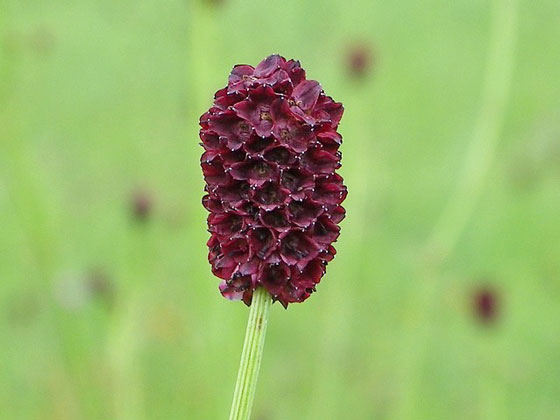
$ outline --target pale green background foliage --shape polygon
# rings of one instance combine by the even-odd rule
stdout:
[[[305,304],[272,308],[255,409],[255,420],[316,419],[518,419],[551,420],[560,418],[560,5],[557,0],[359,1],[123,0],[42,1],[0,0],[0,419],[82,420],[223,419],[229,411],[248,309],[220,297],[206,258],[205,212],[199,203],[203,192],[196,122],[235,63],[256,63],[272,52],[300,59],[310,78],[320,79],[326,92],[345,104],[342,172],[350,191],[336,257],[316,293]],[[482,326],[472,314],[472,293],[484,284],[498,291],[499,315],[494,324]],[[372,71],[360,80],[348,76],[345,55],[354,43],[370,45],[376,56]],[[130,219],[130,195],[138,189],[153,195],[154,209],[145,224]],[[96,293],[86,286],[92,270],[101,271],[110,283]]]

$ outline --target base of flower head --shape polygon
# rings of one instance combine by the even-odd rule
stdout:
[[[262,286],[271,294],[273,301],[279,301],[286,309],[289,303],[296,303],[305,301],[312,293],[316,291],[316,287],[325,273],[328,262],[334,257],[335,251],[334,247],[330,246],[329,250],[323,253],[301,265],[297,263],[291,266],[282,261],[270,263],[260,262],[242,265],[234,271],[230,278],[221,281],[219,289],[223,296],[230,300],[242,300],[247,306],[251,305],[253,292],[257,287]]]

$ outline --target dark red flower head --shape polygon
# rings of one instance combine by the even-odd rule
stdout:
[[[341,155],[338,149],[343,140],[337,130],[344,107],[325,94],[318,82],[308,79],[298,61],[287,60],[278,55],[270,55],[255,68],[249,65],[238,65],[233,68],[226,87],[216,92],[213,105],[200,119],[200,136],[204,150],[201,163],[206,184],[203,204],[209,212],[208,225],[211,236],[208,242],[210,263],[214,274],[223,280],[218,288],[227,299],[241,300],[250,305],[254,289],[261,285],[286,307],[289,303],[305,301],[315,289],[336,251],[332,245],[339,235],[339,224],[346,212],[341,205],[347,194],[342,177],[335,172],[340,166]]]
[[[361,44],[357,44],[350,48],[347,53],[346,60],[347,60],[346,65],[348,72],[352,77],[360,78],[366,75],[371,69],[375,63],[375,58],[372,49],[368,44],[363,43]]]
[[[489,287],[482,287],[475,291],[473,298],[474,311],[480,321],[484,323],[490,323],[496,320],[499,310],[499,295],[496,290]]]

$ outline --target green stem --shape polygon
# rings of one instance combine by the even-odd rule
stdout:
[[[264,346],[269,310],[272,302],[270,294],[263,288],[259,287],[254,292],[251,305],[239,370],[229,420],[248,420],[250,417]]]

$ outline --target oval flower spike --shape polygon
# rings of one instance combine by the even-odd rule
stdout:
[[[211,236],[208,242],[210,263],[214,274],[223,280],[218,288],[226,298],[250,305],[254,290],[261,285],[286,308],[289,303],[301,302],[308,298],[322,278],[327,264],[335,255],[333,244],[339,236],[339,224],[346,212],[341,205],[347,194],[342,177],[335,172],[341,165],[340,147],[342,138],[337,129],[343,113],[343,106],[326,95],[318,82],[306,79],[306,73],[297,61],[272,54],[255,67],[248,65],[237,65],[232,70],[226,87],[216,92],[213,105],[200,119],[200,136],[204,150],[201,163],[206,184],[203,205],[209,212],[208,225]]]

